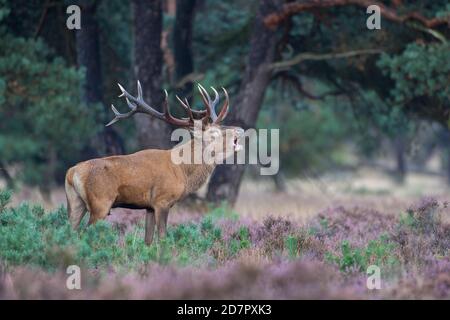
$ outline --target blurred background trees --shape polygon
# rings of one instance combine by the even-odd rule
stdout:
[[[62,183],[65,170],[78,161],[96,156],[132,152],[145,147],[170,147],[170,127],[163,122],[146,117],[118,124],[110,129],[103,128],[112,115],[109,109],[111,102],[119,107],[117,81],[134,92],[137,78],[142,83],[146,100],[156,108],[160,108],[163,89],[186,96],[195,106],[199,102],[192,90],[194,84],[200,82],[205,86],[226,87],[230,93],[232,109],[227,122],[245,127],[280,128],[281,173],[289,177],[320,174],[328,171],[350,169],[361,164],[380,166],[378,159],[389,157],[395,162],[391,167],[382,166],[401,184],[409,170],[425,170],[424,164],[433,152],[440,151],[445,165],[439,174],[450,181],[450,135],[448,131],[450,86],[449,1],[378,1],[382,9],[382,30],[367,30],[366,1],[296,1],[270,0],[248,1],[189,0],[77,1],[0,0],[0,175],[11,185],[18,182],[40,186],[44,194],[54,186]],[[218,166],[210,182],[207,199],[214,202],[235,201],[245,170],[245,166]],[[77,31],[66,29],[66,6],[77,3],[82,9],[82,29]]]

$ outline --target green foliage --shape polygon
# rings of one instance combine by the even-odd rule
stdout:
[[[423,202],[425,204],[417,208],[409,208],[405,213],[400,215],[399,222],[399,228],[405,227],[419,233],[429,233],[434,234],[436,230],[441,222],[441,209],[437,201],[425,199]]]
[[[62,58],[55,57],[52,52],[42,40],[27,39],[14,36],[4,30],[0,30],[1,41],[0,46],[0,120],[0,157],[4,164],[20,164],[22,169],[18,178],[32,184],[39,184],[43,181],[54,178],[57,173],[62,171],[79,158],[80,151],[97,131],[97,127],[92,119],[96,108],[89,109],[81,104],[79,91],[83,78],[83,72],[73,67],[68,67]]]
[[[200,224],[189,223],[187,224],[180,224],[169,231],[166,243],[170,248],[177,248],[179,260],[183,265],[191,261],[188,260],[194,260],[204,258],[208,250],[212,248],[215,243],[221,241],[222,235],[222,231],[213,225],[210,218],[207,217],[202,220]]]
[[[404,103],[416,97],[420,97],[424,96],[433,97],[439,100],[441,104],[449,101],[450,89],[448,85],[450,78],[450,67],[448,63],[450,60],[450,43],[438,43],[424,44],[412,43],[407,45],[404,51],[398,55],[393,55],[383,54],[378,62],[378,66],[383,70],[384,74],[395,80],[395,86],[391,91],[391,95],[394,103]]]
[[[349,127],[340,115],[338,110],[332,106],[316,104],[309,105],[302,111],[297,110],[293,100],[294,105],[284,104],[280,104],[277,109],[272,107],[272,103],[281,103],[274,97],[267,102],[258,122],[258,127],[265,128],[280,128],[280,161],[283,170],[293,174],[303,173],[313,170],[319,170],[329,166],[337,165],[341,164],[338,158]]]
[[[337,264],[342,272],[350,271],[355,268],[364,273],[369,265],[385,266],[390,267],[397,265],[399,262],[395,252],[395,245],[388,240],[386,236],[381,236],[379,239],[370,241],[365,247],[360,248],[351,246],[348,240],[343,240],[340,246],[340,253],[338,254],[327,252],[325,257],[328,262]]]
[[[215,85],[219,83],[229,89],[230,93],[233,93],[242,76],[241,71],[245,63],[245,58],[248,48],[248,41],[251,29],[252,17],[256,4],[249,1],[235,0],[237,1],[223,1],[207,0],[197,11],[195,18],[193,34],[193,40],[194,64],[197,72],[205,73],[205,78],[201,82],[206,86]]]
[[[9,202],[11,198],[11,192],[7,190],[0,190],[0,214],[6,207],[6,206]]]
[[[240,250],[244,249],[249,248],[251,244],[249,236],[249,230],[246,226],[241,226],[238,230],[238,231],[233,234],[231,239],[229,243],[229,252],[230,252],[232,256],[237,254]]]
[[[214,222],[220,219],[238,220],[239,216],[237,212],[232,209],[226,201],[224,201],[221,205],[217,206],[218,205],[211,205],[209,208],[209,212],[208,217],[211,218],[212,222]]]
[[[367,157],[380,149],[385,138],[404,136],[407,143],[415,132],[415,121],[409,111],[427,117],[449,108],[450,48],[444,26],[431,30],[411,27],[411,23],[395,23],[384,18],[382,30],[372,31],[366,28],[367,13],[357,6],[337,6],[333,8],[320,9],[318,13],[305,12],[293,16],[292,21],[279,26],[279,43],[276,48],[275,60],[285,60],[305,52],[325,53],[350,51],[373,48],[385,51],[383,55],[360,55],[345,59],[306,61],[292,67],[285,72],[297,79],[304,90],[316,95],[326,92],[341,91],[339,95],[332,95],[321,102],[309,98],[283,77],[283,72],[274,72],[259,118],[258,127],[280,128],[281,170],[296,174],[319,171],[348,163],[347,146],[355,147]],[[57,16],[60,9],[70,3],[66,1],[56,1],[54,9],[49,11],[39,39],[35,40],[33,36],[44,5],[35,1],[25,3],[9,0],[0,0],[0,121],[0,158],[3,166],[19,168],[17,178],[26,183],[43,186],[56,179],[62,182],[62,173],[72,164],[80,160],[90,139],[112,115],[99,106],[82,106],[80,99],[80,88],[84,78],[83,72],[68,63],[75,64],[74,37],[68,37]],[[239,0],[225,1],[208,0],[198,2],[194,19],[192,44],[195,72],[203,75],[200,79],[204,86],[223,86],[229,89],[231,99],[236,96],[246,64],[249,42],[258,2]],[[129,3],[117,0],[99,1],[96,16],[100,31],[100,50],[102,69],[102,89],[105,102],[118,102],[116,82],[120,82],[129,88],[134,88],[134,82],[127,86],[132,65],[132,11]],[[450,11],[449,1],[437,0],[431,3],[426,1],[407,1],[402,4],[402,12],[418,12],[429,18],[448,16]],[[130,121],[116,127],[129,150],[138,147],[133,135],[134,122]],[[164,20],[164,32],[169,34],[169,48],[172,44],[174,17],[166,13]],[[171,65],[165,63],[163,87],[172,86]],[[410,101],[423,99],[427,102],[411,107]],[[195,94],[192,105],[201,103]],[[442,31],[443,39],[432,35]],[[170,47],[164,55],[170,57]]]
[[[399,226],[404,226],[410,228],[416,228],[419,224],[418,219],[413,215],[409,213],[404,214],[402,213],[399,218]]]
[[[289,69],[290,74],[297,74],[315,84],[321,83],[342,92],[342,95],[329,98],[327,103],[334,108],[340,108],[339,114],[354,115],[351,123],[342,122],[343,125],[350,125],[346,135],[363,155],[370,156],[381,148],[383,140],[401,135],[406,136],[406,142],[415,132],[416,115],[444,122],[445,110],[449,108],[448,93],[449,69],[447,61],[449,60],[448,33],[443,33],[444,39],[434,36],[441,28],[433,30],[413,26],[409,23],[396,23],[386,19],[382,20],[382,29],[374,32],[366,28],[367,13],[356,6],[339,6],[321,11],[327,22],[309,13],[301,13],[293,17],[287,45],[282,53],[283,59],[288,59],[305,52],[344,52],[371,48],[383,50],[386,54],[378,55],[360,55],[345,59],[334,59],[319,61],[306,61]],[[402,3],[402,12],[419,12],[428,18],[448,16],[450,12],[448,1],[438,0],[432,3],[425,1],[409,1]],[[316,87],[304,86],[311,93],[317,93]],[[412,99],[420,98],[415,106],[411,106]],[[306,96],[296,100],[305,100]]]
[[[11,208],[5,208],[11,193],[2,191],[0,195],[0,260],[7,265],[30,265],[52,270],[72,264],[85,265],[89,267],[105,267],[109,266],[126,269],[134,268],[150,262],[157,262],[162,264],[173,263],[181,265],[192,264],[196,265],[215,261],[214,250],[218,249],[227,257],[232,257],[236,255],[243,249],[250,247],[249,231],[247,227],[242,226],[225,241],[222,229],[213,222],[217,219],[217,213],[205,216],[199,223],[186,223],[170,227],[166,238],[149,246],[144,243],[144,227],[142,223],[138,225],[132,230],[121,237],[119,230],[113,227],[105,221],[101,221],[92,226],[82,226],[80,232],[73,231],[69,223],[66,210],[62,208],[48,213],[38,206],[31,206],[25,203],[17,207]]]
[[[10,11],[10,8],[6,6],[6,0],[0,0],[0,22],[6,17],[7,17]]]
[[[315,248],[315,246],[312,234],[315,232],[311,230],[305,230],[301,229],[293,234],[287,236],[285,240],[285,246],[287,253],[290,258],[296,258],[308,251]]]

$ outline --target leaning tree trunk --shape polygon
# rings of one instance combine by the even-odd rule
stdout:
[[[162,111],[162,103],[163,99],[162,88],[162,71],[163,57],[161,47],[162,17],[162,0],[134,0],[132,4],[134,21],[133,25],[134,41],[134,62],[135,78],[141,81],[145,101],[155,109]],[[137,126],[139,146],[146,148],[167,148],[171,146],[170,137],[170,126],[163,121],[144,115],[135,117]]]
[[[192,36],[193,22],[195,15],[195,10],[196,0],[176,0],[176,15],[173,34],[173,39],[175,62],[175,83],[179,83],[183,78],[193,72],[192,41]],[[190,96],[191,94],[193,85],[191,81],[189,81],[180,88],[179,94],[182,96]]]
[[[101,64],[99,37],[99,29],[96,17],[96,11],[98,2],[94,1],[85,0],[80,1],[81,11],[81,29],[76,31],[76,40],[77,62],[79,67],[84,67],[86,71],[85,81],[83,86],[82,101],[88,105],[99,103],[103,105]],[[104,149],[104,153],[109,154],[119,154],[123,153],[123,145],[122,141],[114,129],[110,127],[105,127],[100,135],[99,140],[103,140],[103,142],[97,141],[98,146],[92,146],[96,149]],[[97,121],[104,121],[104,117],[99,116]],[[98,150],[94,153],[98,154]]]
[[[228,124],[238,125],[245,129],[254,127],[264,98],[265,91],[271,79],[271,71],[268,67],[274,60],[276,47],[278,38],[275,30],[268,29],[263,22],[264,17],[280,8],[283,3],[283,0],[261,0],[259,6],[253,27],[250,43],[250,51],[247,59],[247,63],[244,76],[236,100],[233,104],[233,109],[227,120]],[[246,165],[219,165],[212,176],[208,187],[207,200],[216,203],[226,200],[231,204],[235,203],[244,171]]]

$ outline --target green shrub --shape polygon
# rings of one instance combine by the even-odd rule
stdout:
[[[338,265],[341,271],[346,272],[356,267],[360,271],[365,272],[369,265],[386,266],[391,267],[399,263],[399,261],[395,254],[395,245],[391,242],[388,241],[387,237],[381,236],[379,239],[370,241],[366,246],[362,248],[352,247],[348,240],[343,240],[340,246],[340,254],[336,255],[330,252],[326,253],[325,258],[328,262],[334,263]]]
[[[4,210],[6,206],[9,202],[11,198],[11,192],[7,190],[0,190],[0,213]]]
[[[174,263],[183,265],[190,264],[200,264],[215,258],[211,248],[222,248],[222,252],[228,252],[228,256],[234,256],[242,249],[250,247],[249,231],[247,227],[241,227],[227,242],[223,238],[221,229],[213,223],[218,216],[216,210],[206,216],[198,223],[187,223],[169,227],[167,237],[148,246],[144,242],[144,228],[143,223],[138,224],[121,238],[119,230],[115,228],[105,221],[101,221],[92,226],[87,227],[84,219],[80,232],[73,231],[68,220],[66,210],[62,207],[52,212],[45,212],[41,206],[31,206],[25,203],[17,207],[5,208],[11,194],[7,192],[0,192],[0,259],[7,265],[30,265],[37,266],[52,270],[72,264],[85,265],[89,267],[110,266],[127,269],[151,262],[155,262],[163,264]]]
[[[314,242],[311,233],[305,230],[300,230],[294,234],[288,235],[285,240],[285,247],[290,258],[295,258],[299,256],[306,251],[313,249],[318,249],[314,247]]]
[[[249,248],[251,244],[250,240],[250,236],[249,229],[245,226],[241,226],[238,230],[238,231],[233,234],[231,239],[228,245],[230,255],[233,256],[237,254],[240,250],[244,249]]]
[[[233,210],[225,200],[224,202],[222,202],[220,206],[212,206],[209,208],[209,212],[207,216],[209,218],[214,222],[220,219],[238,220],[239,216],[238,213]]]

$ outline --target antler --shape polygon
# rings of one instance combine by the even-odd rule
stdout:
[[[198,88],[200,92],[203,102],[206,108],[206,113],[211,119],[213,123],[219,123],[225,118],[228,113],[229,101],[229,97],[227,91],[222,86],[226,99],[220,111],[219,115],[217,115],[215,110],[216,106],[219,101],[219,95],[217,91],[214,87],[211,87],[215,94],[215,97],[213,101],[204,87],[198,84]]]
[[[113,124],[122,119],[128,118],[137,113],[144,113],[148,114],[172,124],[179,126],[193,126],[193,119],[189,118],[179,119],[173,117],[169,110],[168,101],[168,94],[165,89],[165,98],[163,104],[164,113],[159,112],[150,106],[143,100],[142,89],[140,82],[141,81],[137,81],[138,96],[136,98],[130,94],[119,84],[118,85],[122,93],[118,97],[125,97],[127,104],[131,111],[124,113],[120,113],[112,104],[111,107],[116,117],[105,126],[109,126]]]
[[[213,123],[218,123],[224,119],[228,113],[229,99],[227,91],[223,88],[222,88],[225,94],[226,100],[218,116],[216,113],[215,108],[219,100],[219,95],[215,88],[211,87],[215,94],[214,100],[212,101],[207,91],[199,84],[198,87],[203,101],[206,108],[205,110],[195,110],[191,108],[187,99],[185,97],[184,101],[177,96],[176,97],[182,106],[188,113],[188,118],[183,118],[179,119],[174,117],[170,112],[168,104],[168,94],[165,89],[165,98],[163,102],[163,113],[156,110],[150,106],[144,101],[143,97],[141,84],[137,80],[137,86],[138,96],[136,97],[130,94],[119,84],[118,85],[122,93],[118,97],[125,97],[127,104],[130,109],[130,111],[126,113],[120,113],[112,104],[111,107],[116,117],[105,126],[109,126],[122,119],[125,119],[130,117],[137,113],[145,113],[177,126],[189,127],[193,126],[195,120],[200,120],[205,124],[210,118]]]

